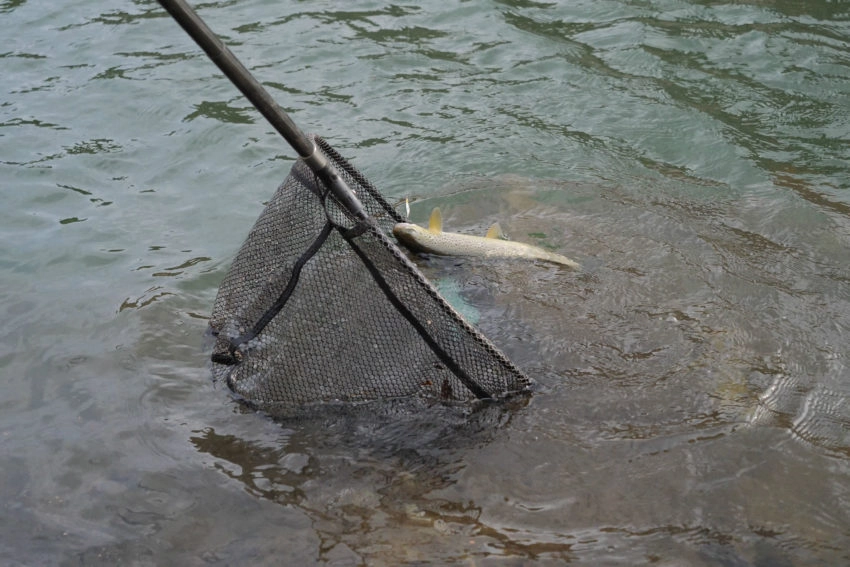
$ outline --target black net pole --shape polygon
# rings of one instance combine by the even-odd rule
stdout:
[[[273,99],[266,90],[251,74],[220,39],[184,0],[159,0],[160,3],[206,53],[209,57],[284,138],[301,157],[309,157],[313,152],[313,144]]]

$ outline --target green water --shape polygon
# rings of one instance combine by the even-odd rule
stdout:
[[[418,258],[427,275],[446,280],[489,337],[538,382],[528,404],[487,412],[462,423],[440,416],[278,423],[243,409],[212,381],[202,337],[218,285],[266,200],[290,169],[293,153],[154,1],[35,3],[0,0],[0,178],[4,190],[0,216],[0,447],[0,562],[7,565],[555,564],[602,565],[834,565],[850,563],[850,372],[847,365],[850,281],[850,3],[838,1],[777,2],[428,2],[413,4],[242,1],[203,3],[199,11],[304,130],[322,134],[393,201],[408,197],[417,223],[441,205],[447,229],[480,234],[497,219],[512,238],[545,246],[583,263],[579,273],[543,266]]]

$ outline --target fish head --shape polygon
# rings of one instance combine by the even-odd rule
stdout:
[[[422,252],[423,248],[420,243],[427,235],[429,231],[422,227],[412,223],[397,223],[392,230],[394,236],[407,247]]]

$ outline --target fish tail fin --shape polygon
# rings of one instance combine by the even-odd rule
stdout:
[[[580,264],[562,255],[558,254],[552,254],[554,261],[559,264],[570,268],[576,270],[580,270],[581,268]]]

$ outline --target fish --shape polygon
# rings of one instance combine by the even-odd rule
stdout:
[[[446,232],[442,232],[442,214],[438,207],[431,212],[428,229],[412,223],[397,223],[393,228],[392,233],[400,242],[413,251],[448,256],[468,256],[498,259],[517,259],[540,260],[580,270],[580,264],[566,257],[532,245],[505,239],[499,223],[495,223],[488,231],[485,237]]]

